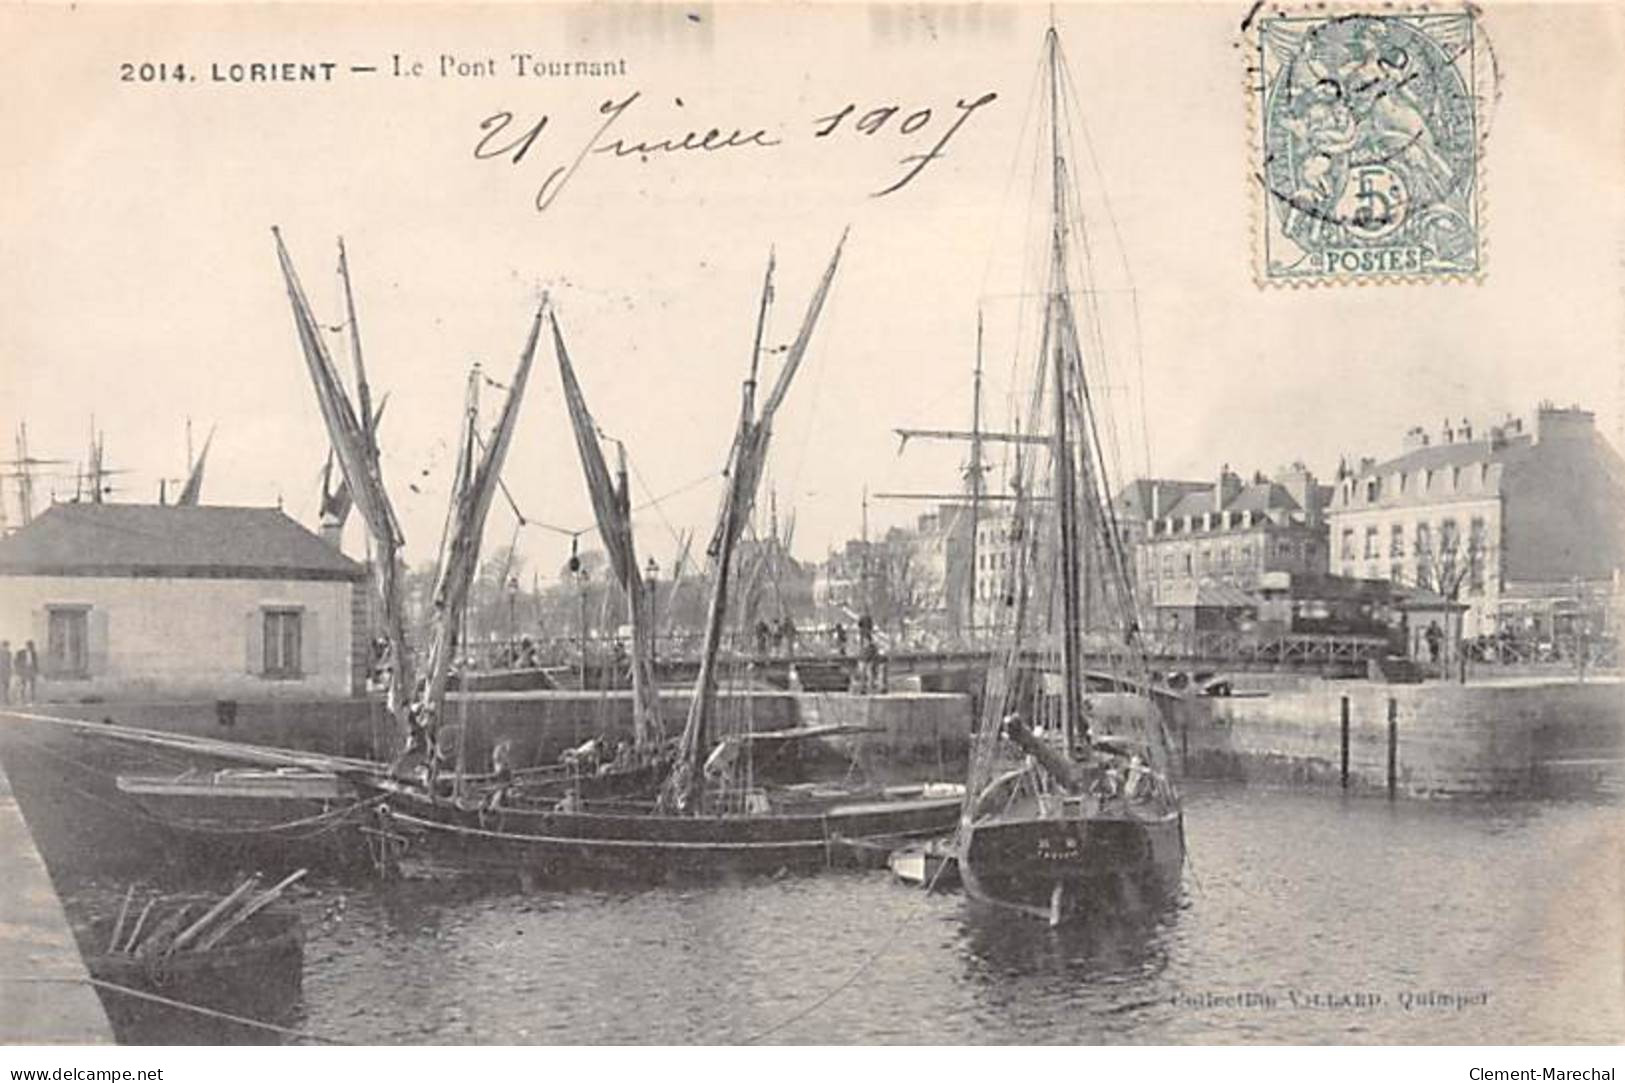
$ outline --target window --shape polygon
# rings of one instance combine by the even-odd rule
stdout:
[[[1471,519],[1468,546],[1468,582],[1470,593],[1481,594],[1485,586],[1486,524],[1482,516]]]
[[[1394,562],[1390,564],[1388,579],[1396,585],[1403,585],[1405,581],[1404,574],[1404,565],[1398,562]]]
[[[1379,554],[1379,532],[1377,526],[1370,526],[1365,529],[1364,542],[1364,557],[1368,559],[1376,558]]]
[[[268,677],[297,678],[301,676],[301,612],[297,610],[265,610],[264,614],[263,675]]]
[[[46,675],[59,678],[84,678],[89,676],[88,623],[88,606],[59,606],[48,608],[46,652],[42,667]]]
[[[1345,561],[1353,559],[1355,555],[1355,536],[1353,528],[1344,528],[1341,533],[1341,542],[1340,555]]]
[[[1402,525],[1395,524],[1391,527],[1390,536],[1389,556],[1394,557],[1403,557],[1405,548],[1404,541],[1404,530]]]

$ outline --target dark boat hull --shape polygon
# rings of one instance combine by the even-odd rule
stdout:
[[[436,868],[470,872],[519,872],[563,881],[588,875],[643,880],[816,868],[839,863],[848,843],[899,842],[943,834],[958,820],[961,803],[958,797],[833,801],[815,810],[780,813],[688,816],[621,811],[547,811],[520,807],[482,811],[400,790],[389,801],[391,828],[404,859]]]
[[[152,960],[105,952],[112,921],[103,919],[90,926],[83,936],[87,965],[94,979],[110,984],[97,989],[118,1041],[124,1044],[265,1044],[279,1040],[273,1031],[206,1016],[179,1006],[118,991],[114,986],[249,1020],[286,1025],[301,996],[304,937],[298,914],[290,909],[274,907],[259,913],[223,944],[206,953],[183,952]]]
[[[1184,858],[1182,814],[1172,811],[1155,817],[1095,816],[987,819],[963,828],[959,868],[966,891],[974,898],[1056,923],[1100,913],[1131,911],[1158,904],[1178,891]]]
[[[192,773],[178,776],[122,774],[114,781],[120,794],[134,803],[144,819],[161,827],[181,854],[206,861],[245,864],[310,864],[322,867],[342,867],[366,858],[366,839],[361,830],[373,820],[358,788],[332,773],[228,769],[206,774]]]

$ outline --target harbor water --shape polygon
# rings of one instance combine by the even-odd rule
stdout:
[[[275,1021],[291,1028],[353,1043],[1479,1043],[1614,1042],[1625,1034],[1625,829],[1619,806],[1605,803],[1419,803],[1204,784],[1186,794],[1190,861],[1182,899],[1145,921],[1056,929],[982,909],[957,892],[925,892],[875,872],[846,871],[616,892],[462,880],[320,881],[298,899],[308,933],[302,998]],[[199,1020],[187,1033],[148,1036],[163,1041],[280,1040]],[[69,897],[83,904],[114,891],[113,883],[80,882]]]

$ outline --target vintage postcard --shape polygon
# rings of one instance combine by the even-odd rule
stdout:
[[[21,1071],[38,1045],[808,1045],[1589,1047],[1439,1054],[1440,1079],[1615,1079],[1625,1007],[1625,7],[1601,2],[673,3],[0,4],[0,984],[0,1061]]]

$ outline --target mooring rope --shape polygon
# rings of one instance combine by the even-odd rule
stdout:
[[[905,927],[917,916],[934,890],[939,879],[950,863],[945,860],[939,866],[919,897],[898,921],[890,933],[847,977],[810,1003],[777,1022],[743,1039],[742,1045],[752,1045],[809,1016],[857,982],[895,943]]]
[[[295,1029],[228,1013],[92,977],[34,977],[0,976],[0,981],[17,984],[84,984],[135,998],[160,1004],[204,1016],[264,1030],[300,1040],[333,1045],[345,1045],[350,1043],[315,1032]]]

